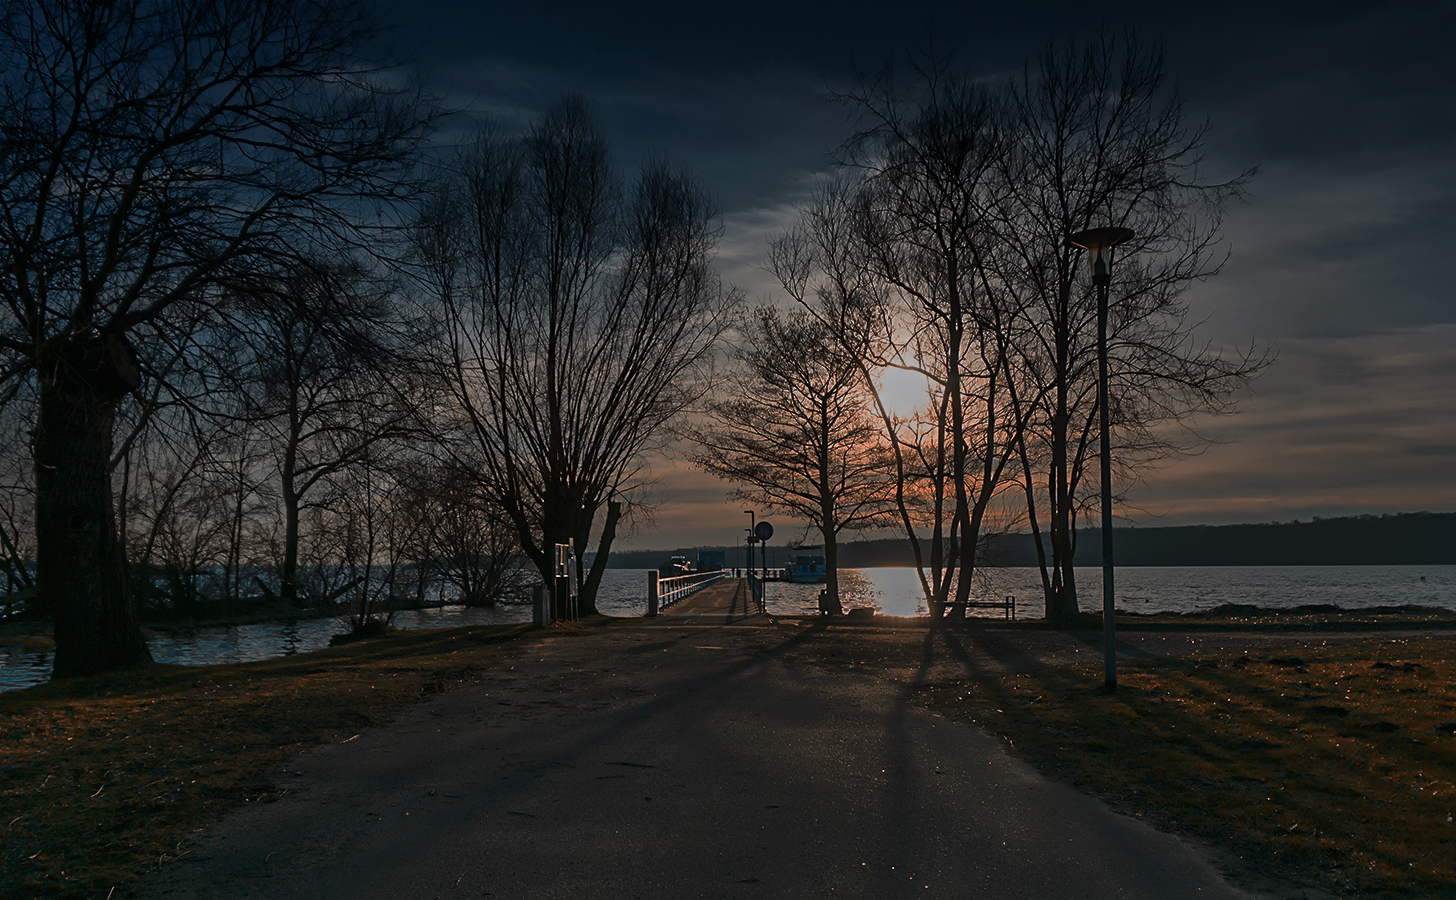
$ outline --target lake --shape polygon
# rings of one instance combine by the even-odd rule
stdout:
[[[1280,609],[1309,604],[1334,604],[1348,609],[1412,604],[1456,610],[1456,566],[1238,567],[1130,567],[1117,570],[1116,590],[1119,609],[1137,613],[1192,612],[1232,602]],[[197,629],[184,633],[156,633],[148,639],[154,658],[163,664],[202,665],[254,661],[322,648],[345,627],[336,619],[312,620]],[[915,570],[906,568],[873,568],[841,571],[841,593],[848,608],[869,607],[885,615],[910,616],[926,614]],[[405,629],[438,628],[530,621],[531,612],[528,606],[505,605],[492,608],[447,607],[398,613],[394,624]],[[1014,596],[1021,617],[1039,618],[1043,609],[1038,571],[1030,567],[984,570],[973,593],[980,598]],[[644,614],[648,570],[610,569],[605,573],[598,604],[603,613],[627,617]],[[19,689],[44,682],[50,674],[50,653],[27,653],[18,649],[0,650],[0,691]],[[782,615],[808,615],[816,612],[819,584],[766,584],[768,611]],[[1100,610],[1101,570],[1095,567],[1076,570],[1084,610]],[[1000,611],[974,610],[972,614],[1000,616]]]

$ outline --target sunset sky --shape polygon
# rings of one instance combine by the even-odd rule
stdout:
[[[1346,3],[451,3],[387,0],[393,36],[446,104],[467,111],[450,122],[439,140],[452,142],[486,118],[520,129],[568,89],[584,92],[624,169],[658,153],[696,174],[721,205],[723,229],[717,263],[722,276],[757,300],[778,299],[775,281],[760,269],[767,239],[787,226],[850,126],[823,94],[909,50],[951,51],[970,72],[992,79],[1019,71],[1049,40],[1127,26],[1162,44],[1191,122],[1209,120],[1207,175],[1222,178],[1259,165],[1248,199],[1228,209],[1226,232],[1232,256],[1221,275],[1191,290],[1200,335],[1216,344],[1273,346],[1279,356],[1234,417],[1204,424],[1220,444],[1149,474],[1131,494],[1130,521],[1143,525],[1246,522],[1370,513],[1456,509],[1456,86],[1456,2]],[[618,543],[625,548],[658,548],[735,542],[746,524],[743,504],[725,502],[726,484],[669,462],[658,465],[663,503],[654,523]],[[782,520],[777,534],[796,537],[798,530]]]

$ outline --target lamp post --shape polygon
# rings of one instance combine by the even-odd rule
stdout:
[[[751,578],[752,560],[752,546],[756,539],[754,535],[755,531],[755,512],[751,510],[745,510],[744,513],[750,515],[750,526],[746,540],[745,574]]]
[[[1087,250],[1092,264],[1093,281],[1098,293],[1098,397],[1100,417],[1101,486],[1105,688],[1108,693],[1116,692],[1115,610],[1112,532],[1112,509],[1108,354],[1107,346],[1108,300],[1114,247],[1134,236],[1133,230],[1121,227],[1103,227],[1081,231],[1068,236],[1067,245]]]

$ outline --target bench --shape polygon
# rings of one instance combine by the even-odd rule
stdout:
[[[966,607],[978,609],[998,609],[1004,612],[1005,618],[1013,620],[1017,619],[1016,612],[1015,595],[1007,595],[1003,600],[989,600],[969,601]]]

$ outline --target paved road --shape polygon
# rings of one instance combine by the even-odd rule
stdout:
[[[1191,847],[1040,776],[1005,754],[997,738],[909,706],[903,685],[799,662],[785,631],[748,625],[692,626],[662,622],[600,629],[590,636],[549,639],[483,680],[408,711],[400,721],[296,759],[278,782],[290,792],[279,801],[244,810],[211,831],[192,857],[151,879],[141,893],[172,898],[308,898],[354,900],[417,898],[976,898],[1230,898],[1246,896],[1225,884]]]

